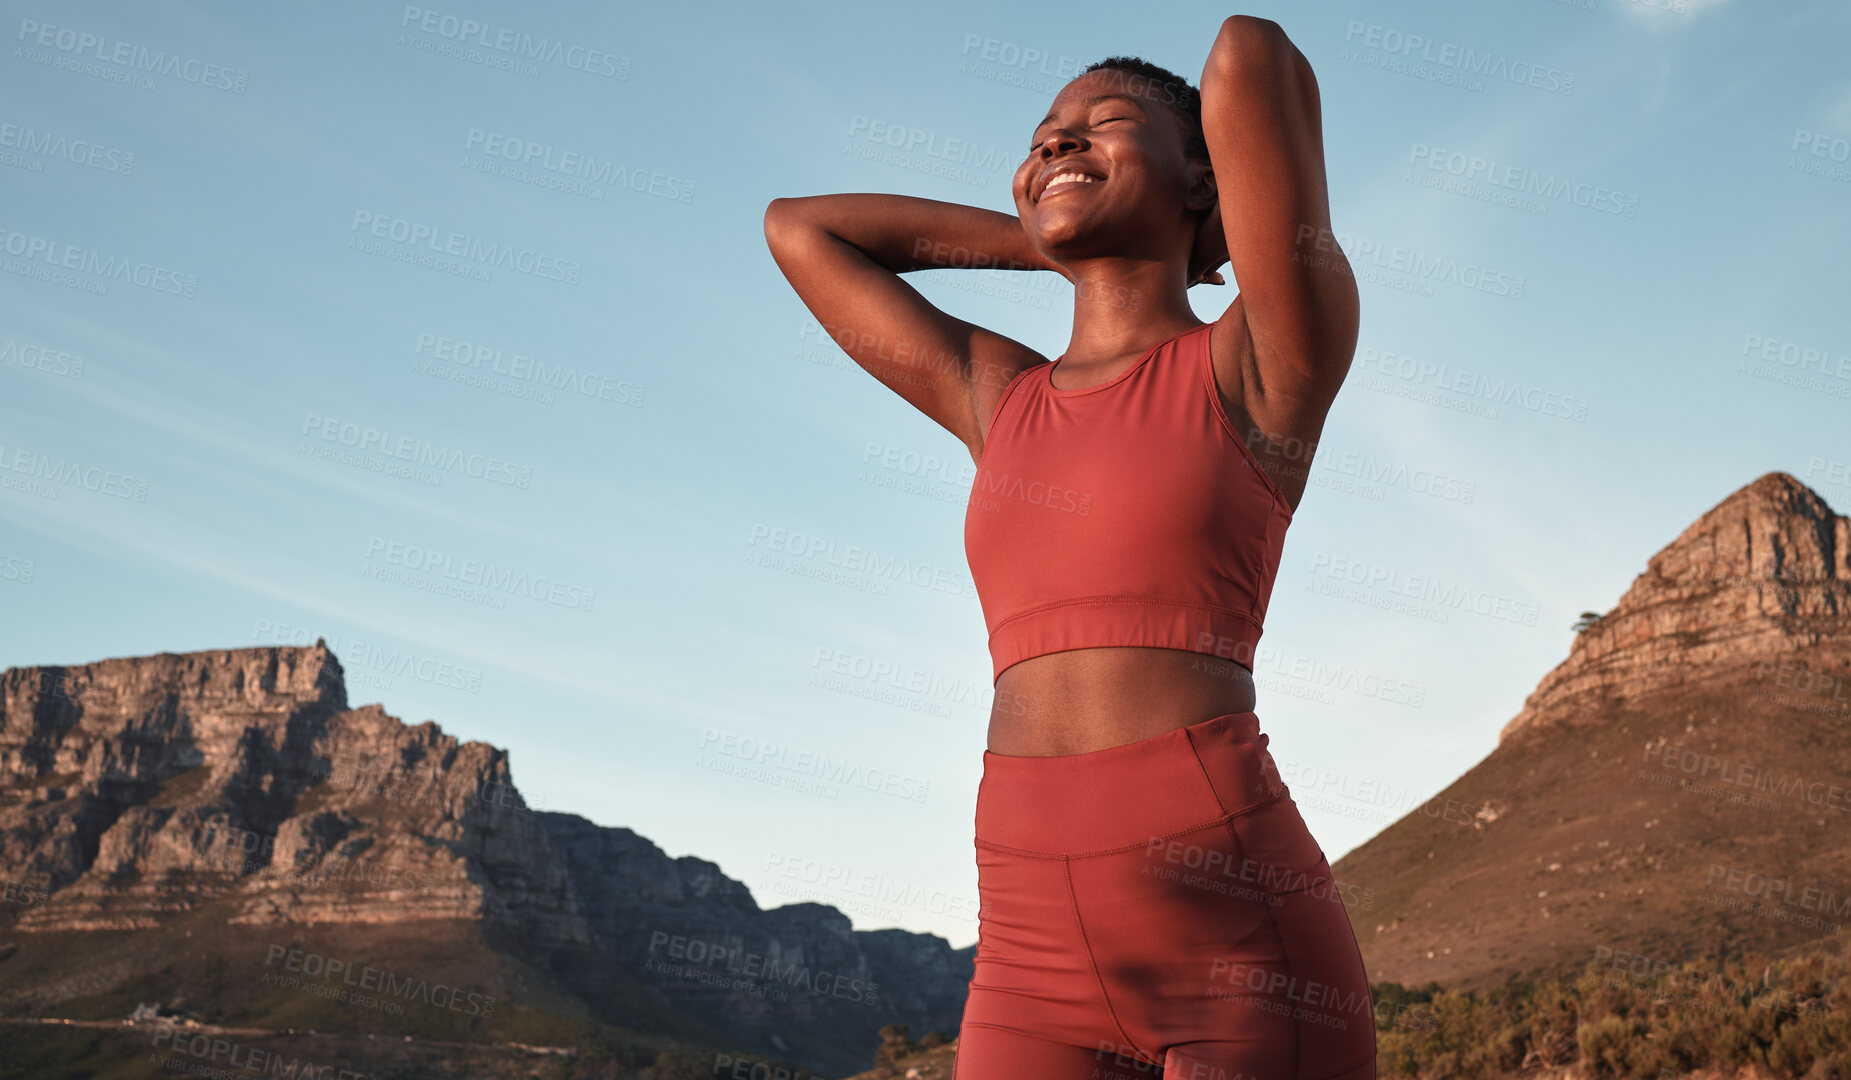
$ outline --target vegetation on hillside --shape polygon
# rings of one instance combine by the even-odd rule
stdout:
[[[1414,1080],[1482,1080],[1559,1070],[1584,1080],[1664,1080],[1704,1075],[1733,1077],[1746,1067],[1751,1075],[1789,1080],[1851,1080],[1851,958],[1843,948],[1851,933],[1843,933],[1824,948],[1789,958],[1746,957],[1720,965],[1712,958],[1674,965],[1629,964],[1630,954],[1617,953],[1573,979],[1512,982],[1490,993],[1452,992],[1432,984],[1417,989],[1386,981],[1373,986],[1380,1077]],[[888,1029],[877,1053],[877,1066],[858,1080],[942,1080],[950,1076],[952,1047],[933,1034],[914,1044],[902,1029]]]
[[[1486,993],[1448,992],[1434,984],[1415,990],[1391,982],[1376,985],[1379,1076],[1442,1080],[1501,1076],[1540,1066],[1569,1066],[1588,1080],[1657,1080],[1707,1068],[1731,1075],[1745,1067],[1782,1080],[1851,1080],[1851,963],[1840,936],[1837,947],[1780,959],[1747,957],[1719,965],[1711,958],[1645,971],[1620,963],[1592,964],[1575,980],[1516,982]]]

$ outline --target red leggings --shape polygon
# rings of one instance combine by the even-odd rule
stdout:
[[[1254,712],[1225,715],[1133,743],[1079,755],[1027,757],[985,753],[975,821],[980,907],[979,942],[954,1065],[954,1080],[1244,1080],[1374,1080],[1375,1014],[1360,950],[1324,853],[1308,831],[1281,778]]]

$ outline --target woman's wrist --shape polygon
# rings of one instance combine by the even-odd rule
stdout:
[[[941,203],[931,226],[915,237],[908,252],[913,269],[972,269],[1062,272],[1033,245],[1018,217],[985,208]]]

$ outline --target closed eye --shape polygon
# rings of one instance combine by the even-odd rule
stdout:
[[[1110,122],[1122,120],[1133,120],[1137,118],[1126,116],[1118,116],[1103,118],[1094,122],[1094,126]],[[1040,140],[1032,143],[1027,151],[1032,154],[1041,144]]]

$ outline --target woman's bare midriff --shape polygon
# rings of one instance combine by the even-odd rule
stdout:
[[[1134,742],[1226,714],[1253,711],[1256,698],[1251,672],[1236,662],[1203,653],[1152,647],[1105,647],[1062,651],[1022,661],[1007,668],[997,681],[986,746],[993,753],[1017,756],[1051,756],[1084,753]]]

